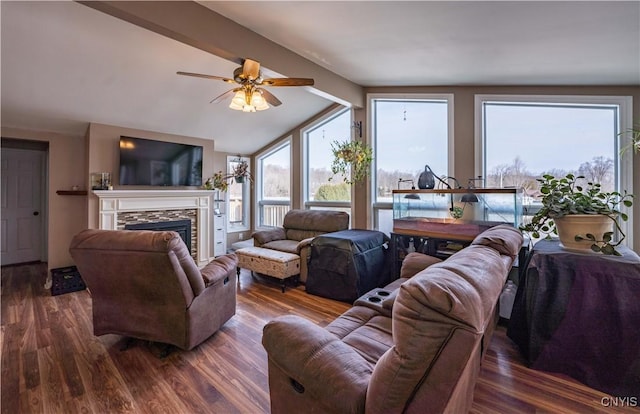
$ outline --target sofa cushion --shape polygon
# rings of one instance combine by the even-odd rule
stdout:
[[[326,327],[327,330],[335,335],[358,352],[365,360],[374,364],[393,344],[391,324],[391,318],[382,315],[374,309],[361,306],[354,306]]]
[[[269,242],[276,240],[281,240],[286,239],[286,234],[283,228],[278,227],[268,230],[258,231],[252,234],[252,237],[255,241],[257,246],[261,246]]]
[[[442,260],[436,257],[416,252],[408,253],[403,260],[400,273],[400,278],[409,278],[421,271],[434,264],[442,262]]]
[[[300,241],[311,238],[311,239],[320,235],[325,234],[325,232],[305,229],[285,229],[286,238],[291,240]]]
[[[501,254],[509,256],[513,258],[516,256],[521,248],[522,242],[522,235],[519,230],[509,225],[504,224],[493,227],[477,236],[473,241],[471,245],[484,245],[492,248],[496,250]]]
[[[295,209],[288,211],[284,218],[282,227],[286,229],[298,229],[324,233],[333,232],[347,229],[349,224],[349,216],[346,212],[326,210],[299,210]],[[298,241],[312,236],[313,235],[297,238]]]
[[[296,240],[291,240],[288,239],[284,240],[276,240],[266,243],[260,247],[265,248],[276,250],[293,254],[298,254],[297,246],[299,242]]]

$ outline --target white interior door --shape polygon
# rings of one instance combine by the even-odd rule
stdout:
[[[1,227],[0,252],[2,265],[42,260],[43,242],[43,175],[45,156],[45,151],[3,148],[1,155],[1,204],[0,221]]]

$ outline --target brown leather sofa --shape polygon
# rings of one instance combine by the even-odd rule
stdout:
[[[375,289],[358,299],[353,307],[324,328],[293,315],[280,317],[265,326],[262,341],[268,355],[268,364],[272,414],[296,412],[302,407],[312,413],[462,413],[469,412],[482,356],[497,320],[497,306],[500,293],[522,242],[520,231],[508,226],[497,226],[479,235],[471,245],[442,262],[432,259],[426,261],[430,266],[407,279],[399,279],[383,289]]]
[[[218,257],[201,269],[197,267],[187,248],[178,233],[170,231],[114,231],[89,229],[74,235],[70,247],[70,252],[91,294],[93,311],[93,327],[95,335],[116,334],[173,345],[186,350],[193,348],[208,338],[236,313],[236,274],[237,258],[232,254]]]
[[[253,233],[254,246],[300,255],[300,281],[304,283],[307,278],[307,265],[310,252],[311,241],[319,235],[349,229],[349,215],[345,212],[325,210],[309,210],[295,209],[288,211],[283,220],[283,227],[260,231]]]

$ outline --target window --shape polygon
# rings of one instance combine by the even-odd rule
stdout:
[[[418,177],[427,164],[439,176],[451,176],[450,148],[452,144],[452,118],[453,95],[413,95],[409,96],[379,95],[369,96],[370,123],[372,127],[372,140],[374,148],[374,162],[375,174],[372,183],[374,228],[387,233],[392,231],[392,189],[410,189],[412,184],[417,187]]]
[[[250,229],[249,216],[250,185],[249,180],[245,179],[241,182],[232,179],[227,192],[228,202],[228,231],[233,232]],[[227,157],[227,171],[230,174],[240,162],[250,162],[250,158],[240,157]]]
[[[630,125],[630,98],[617,97],[561,96],[490,96],[476,96],[476,118],[479,123],[476,127],[476,173],[482,176],[485,187],[521,187],[524,191],[525,223],[541,206],[537,178],[548,173],[560,178],[569,173],[585,176],[586,180],[600,183],[605,191],[624,189],[631,193],[631,157],[619,157],[622,144],[618,134]],[[631,225],[629,221],[620,223],[626,234],[630,234]]]
[[[257,197],[258,201],[256,216],[257,227],[265,227],[282,226],[284,215],[291,209],[291,147],[290,138],[278,146],[260,155],[256,158],[258,172],[256,178]]]
[[[335,141],[341,142],[351,140],[351,111],[347,108],[341,108],[303,131],[305,157],[304,170],[305,168],[304,202],[305,208],[335,209],[351,213],[351,186],[343,182],[343,176],[332,176],[331,165],[333,158],[332,148],[331,144]]]

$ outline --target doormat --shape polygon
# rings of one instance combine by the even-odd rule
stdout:
[[[52,296],[78,291],[86,289],[86,286],[79,273],[76,266],[71,266],[69,267],[53,269],[51,270],[52,276],[52,281],[51,292]]]

